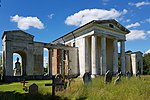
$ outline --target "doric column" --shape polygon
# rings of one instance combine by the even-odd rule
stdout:
[[[96,52],[97,48],[96,49],[97,45],[97,39],[95,35],[92,35],[92,39],[90,40],[92,40],[91,45],[91,57],[92,69],[91,67],[92,71],[92,76],[95,77],[93,76],[97,74],[97,69],[96,58],[96,54],[97,50]]]
[[[118,42],[119,41],[115,40],[113,42],[113,49],[114,47],[113,54],[113,74],[116,74],[118,71]]]
[[[101,61],[101,75],[106,73],[107,68],[105,67],[107,67],[106,64],[106,38],[107,37],[103,36],[101,38],[101,56],[100,61],[101,59],[100,63]]]
[[[48,72],[51,77],[52,75],[52,56],[53,50],[52,49],[48,49]]]
[[[120,44],[121,49],[120,47],[121,59],[121,70],[122,74],[126,75],[124,74],[126,73],[125,68],[125,41],[121,41]]]

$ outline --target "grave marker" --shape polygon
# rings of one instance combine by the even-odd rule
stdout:
[[[117,77],[114,82],[115,85],[119,83],[121,80],[121,72],[117,74],[116,77]]]
[[[106,83],[111,83],[112,79],[112,73],[108,70],[105,75],[104,80],[105,83],[108,84]]]
[[[24,81],[19,82],[23,84],[23,89],[24,91],[28,91],[26,84],[27,83],[29,83],[27,81],[23,80]]]
[[[90,83],[91,83],[91,74],[88,72],[86,72],[83,77],[84,84],[86,85]]]
[[[29,86],[29,94],[32,95],[39,93],[38,92],[38,87],[34,82],[33,84]]]
[[[52,76],[52,84],[45,84],[45,86],[52,86],[52,98],[56,97],[55,96],[56,89],[54,88],[57,86],[64,86],[64,83],[55,83],[56,81],[55,80],[55,76]]]

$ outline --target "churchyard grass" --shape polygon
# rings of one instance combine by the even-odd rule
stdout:
[[[92,79],[92,83],[87,85],[84,85],[82,79],[80,78],[74,79],[74,81],[72,81],[71,86],[65,90],[61,92],[57,92],[56,94],[59,98],[61,100],[65,99],[72,100],[115,100],[150,100],[150,76],[141,76],[141,79],[140,79],[136,77],[131,77],[130,79],[124,78],[126,77],[121,77],[121,82],[120,80],[119,84],[114,85],[114,83],[115,77],[113,77],[112,83],[104,84],[104,77],[98,77],[94,79]],[[0,100],[43,100],[47,100],[51,98],[51,85],[50,87],[46,87],[45,84],[47,83],[51,83],[51,81],[49,80],[37,80],[33,81],[28,81],[27,86],[32,85],[30,84],[35,83],[38,85],[39,89],[39,94],[36,96],[28,96],[27,92],[23,91],[22,89],[22,85],[20,82],[6,83],[0,83]]]

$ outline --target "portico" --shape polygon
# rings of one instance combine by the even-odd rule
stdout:
[[[121,67],[122,73],[126,74],[125,73],[125,48],[124,41],[119,41],[118,39],[107,37],[107,35],[100,35],[102,36],[97,35],[93,35],[91,36],[85,37],[85,50],[86,54],[85,67],[85,72],[91,72],[92,75],[103,75],[105,74],[107,70],[109,70],[113,72],[113,74],[116,74],[118,71],[118,42],[122,43],[121,44],[120,48],[121,56]]]

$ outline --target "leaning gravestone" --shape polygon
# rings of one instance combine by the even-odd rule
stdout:
[[[38,87],[34,82],[33,84],[29,86],[29,94],[32,95],[39,93],[38,92]]]
[[[61,74],[57,74],[55,77],[54,82],[54,84],[64,84],[64,80],[62,75]],[[64,85],[57,85],[59,86],[55,86],[55,90],[56,92],[59,91],[63,91],[65,89]]]
[[[117,74],[116,77],[117,77],[114,82],[115,85],[119,83],[121,80],[121,72]]]
[[[91,83],[91,74],[88,72],[86,72],[83,77],[84,84],[86,85],[90,83]]]
[[[105,74],[104,81],[106,84],[109,83],[111,83],[112,79],[112,73],[108,70]]]

